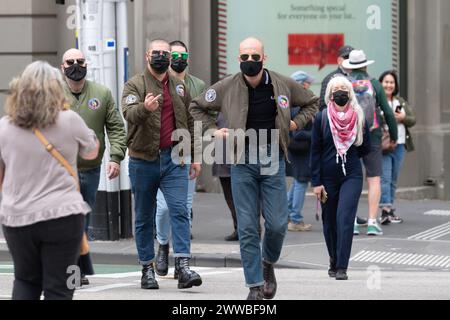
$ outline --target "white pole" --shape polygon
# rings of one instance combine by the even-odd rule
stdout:
[[[82,48],[81,41],[82,40],[81,35],[81,21],[82,17],[81,13],[80,0],[76,0],[76,28],[75,35],[76,37],[77,49],[81,49]]]
[[[125,82],[128,81],[128,69],[129,65],[128,60],[128,32],[127,5],[126,0],[119,0],[116,5],[117,25],[117,36],[118,78],[118,99],[117,99],[119,108],[120,110],[121,94],[122,94]],[[120,190],[130,190],[131,187],[130,182],[128,175],[128,155],[122,163],[121,167],[120,186]]]

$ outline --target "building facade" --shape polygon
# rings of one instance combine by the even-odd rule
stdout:
[[[396,28],[392,28],[393,38],[392,54],[394,66],[401,71],[402,91],[414,109],[417,119],[417,124],[412,131],[417,151],[407,155],[400,179],[399,187],[407,187],[415,196],[450,200],[450,91],[448,87],[450,80],[450,2],[445,0],[426,1],[416,0],[384,0],[387,4],[399,9],[398,14],[391,17]],[[148,41],[155,38],[180,39],[187,43],[192,54],[190,68],[192,73],[210,83],[216,80],[226,72],[222,65],[224,58],[230,65],[239,48],[229,47],[225,58],[219,49],[227,45],[223,43],[223,21],[231,19],[222,8],[227,1],[207,0],[135,0],[128,3],[128,16],[130,55],[129,64],[130,76],[145,67],[145,52]],[[3,68],[0,74],[0,114],[2,114],[9,81],[29,63],[36,60],[46,60],[57,67],[60,63],[62,53],[67,49],[75,46],[74,19],[74,0],[68,0],[62,5],[53,0],[3,0],[0,9],[0,63]],[[205,168],[199,184],[204,191],[216,192],[220,190],[219,185],[211,175],[210,168]],[[248,25],[261,18],[251,12],[247,12]],[[249,27],[244,24],[240,28],[244,30]],[[237,28],[227,28],[229,33]]]

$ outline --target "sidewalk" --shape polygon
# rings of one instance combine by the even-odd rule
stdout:
[[[195,198],[194,205],[194,216],[192,233],[194,237],[191,249],[193,266],[218,267],[235,267],[240,266],[239,242],[226,242],[223,238],[232,232],[231,216],[222,194],[214,194],[198,193]],[[361,250],[388,250],[394,244],[399,248],[403,247],[413,253],[421,253],[421,251],[434,250],[435,254],[446,254],[445,251],[450,249],[450,241],[444,238],[439,242],[439,246],[435,248],[430,243],[412,242],[406,241],[409,236],[449,221],[450,217],[446,216],[437,217],[426,216],[422,213],[431,210],[450,210],[450,203],[435,200],[413,201],[400,200],[398,204],[398,212],[405,220],[404,224],[384,227],[384,236],[373,238],[366,237],[362,228],[362,235],[354,239],[353,254]],[[288,232],[278,266],[283,268],[324,269],[328,268],[328,256],[323,238],[321,222],[315,221],[315,199],[309,195],[305,202],[304,214],[305,222],[313,224],[313,230],[309,232]],[[137,264],[137,254],[134,239],[115,242],[103,242],[97,241],[91,243],[91,253],[96,264],[103,264],[132,265]],[[6,244],[0,242],[0,261],[9,261]],[[362,197],[359,208],[360,216],[367,217],[367,200]]]

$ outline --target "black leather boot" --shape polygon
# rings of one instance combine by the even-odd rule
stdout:
[[[165,276],[168,274],[169,262],[169,244],[165,245],[160,244],[158,250],[156,260],[156,271],[157,275],[161,276]]]
[[[144,268],[142,269],[141,288],[144,289],[159,289],[159,286],[155,278],[155,273],[153,263],[142,267]]]
[[[258,287],[254,287],[250,288],[250,290],[249,294],[247,298],[247,300],[263,300],[263,287],[261,286],[256,286]]]
[[[277,289],[277,284],[273,264],[268,263],[264,261],[263,262],[263,275],[265,282],[264,286],[263,287],[263,295],[265,299],[273,299],[276,293]]]
[[[189,258],[180,257],[175,259],[175,275],[178,279],[178,289],[185,289],[190,288],[194,286],[199,286],[203,283],[200,275],[193,271],[189,267]]]

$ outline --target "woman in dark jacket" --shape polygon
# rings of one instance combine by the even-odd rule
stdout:
[[[347,280],[347,270],[351,251],[353,236],[353,226],[363,185],[363,173],[360,158],[370,152],[370,138],[369,129],[362,110],[357,101],[351,84],[345,77],[336,77],[329,82],[327,89],[326,100],[328,108],[316,115],[313,128],[311,156],[312,182],[315,195],[323,201],[322,208],[323,230],[330,259],[330,267],[328,273],[330,277],[334,277],[338,280]]]
[[[289,158],[290,163],[286,162],[286,175],[294,178],[293,184],[288,192],[288,202],[289,216],[288,231],[309,231],[313,228],[311,224],[305,224],[302,212],[304,204],[305,196],[311,177],[311,172],[309,163],[311,142],[312,126],[312,120],[302,129],[290,133]],[[293,79],[306,89],[309,89],[315,79],[305,72],[300,70],[291,75]],[[291,109],[291,118],[294,118],[300,110],[300,107],[295,107]]]
[[[306,192],[311,180],[311,173],[309,161],[310,157],[310,152],[312,128],[312,121],[302,129],[291,133],[291,141],[289,147],[289,161],[286,165],[287,176],[293,177],[294,180],[288,192],[288,200],[289,218],[288,231],[310,231],[312,227],[311,224],[305,224],[302,212]],[[300,108],[293,108],[292,111],[295,115]]]

